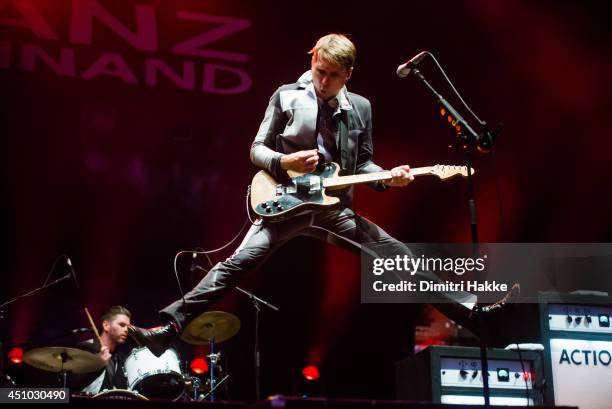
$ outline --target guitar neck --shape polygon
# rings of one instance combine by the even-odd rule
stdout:
[[[372,173],[342,176],[332,178],[328,178],[323,181],[323,186],[327,188],[337,187],[372,182],[388,180],[392,179],[391,171],[384,171],[380,172],[376,172]],[[411,168],[410,173],[411,175],[415,176],[432,174],[432,166],[427,166],[428,167]]]

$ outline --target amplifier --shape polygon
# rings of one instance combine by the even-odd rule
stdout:
[[[398,399],[426,401],[440,403],[475,404],[484,404],[480,355],[480,349],[475,347],[432,346],[414,355],[396,363],[396,394]],[[490,399],[491,405],[532,406],[543,403],[541,387],[542,373],[542,363],[541,354],[533,351],[509,351],[501,349],[488,349]]]
[[[578,406],[582,409],[599,409],[612,407],[610,399],[612,394],[612,325],[609,321],[612,317],[612,298],[605,293],[585,292],[568,293],[548,292],[539,292],[537,304],[515,304],[505,318],[499,325],[506,328],[495,328],[496,347],[518,342],[541,343],[545,349],[543,353],[544,385],[544,404],[571,405]]]
[[[548,403],[559,405],[575,405],[583,409],[598,409],[611,407],[612,375],[612,328],[609,321],[612,316],[612,297],[599,295],[581,294],[565,294],[545,292],[539,294],[540,336],[545,349],[544,372],[547,380],[547,395],[555,399],[548,399]]]

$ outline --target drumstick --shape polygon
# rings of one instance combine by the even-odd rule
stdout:
[[[96,326],[89,312],[87,307],[83,307],[89,321],[91,327],[100,344],[100,349],[104,348],[103,347],[103,344],[100,336]],[[105,376],[108,381],[109,385],[113,387],[113,389],[115,388],[111,375],[109,371],[111,370],[110,362],[108,360],[106,363],[107,370],[105,370]]]
[[[84,307],[84,309],[92,329],[99,342],[101,347],[103,346],[101,338],[98,331],[90,314],[87,307]]]

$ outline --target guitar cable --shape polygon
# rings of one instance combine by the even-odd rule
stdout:
[[[178,258],[184,254],[198,255],[203,254],[207,259],[212,269],[214,265],[208,254],[216,253],[223,250],[235,242],[242,233],[247,225],[254,225],[262,222],[258,219],[254,220],[251,217],[249,202],[251,190],[251,185],[248,185],[246,195],[246,208],[247,218],[238,232],[230,241],[218,248],[210,250],[205,250],[197,247],[193,250],[179,250],[175,255],[173,262],[173,270],[181,296],[183,303],[185,303],[184,292],[180,282],[177,264]],[[206,273],[210,271],[200,266],[197,266]]]

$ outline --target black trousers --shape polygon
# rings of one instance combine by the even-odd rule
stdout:
[[[231,257],[222,262],[217,263],[197,285],[185,295],[185,303],[181,298],[159,311],[163,321],[173,319],[181,329],[191,320],[207,310],[212,303],[224,295],[246,275],[256,269],[276,250],[293,237],[304,235],[314,237],[359,253],[363,248],[364,243],[385,249],[386,254],[404,254],[413,256],[408,247],[391,236],[378,226],[365,218],[358,215],[350,208],[344,207],[339,209],[309,212],[284,221],[276,222],[259,221],[250,228],[240,245]],[[463,315],[468,316],[469,309],[457,304],[461,302],[475,302],[476,297],[466,293],[462,294],[451,293],[442,295],[456,302],[436,304],[437,308],[450,317],[460,321]],[[432,272],[420,271],[416,274],[426,280],[441,281]]]

